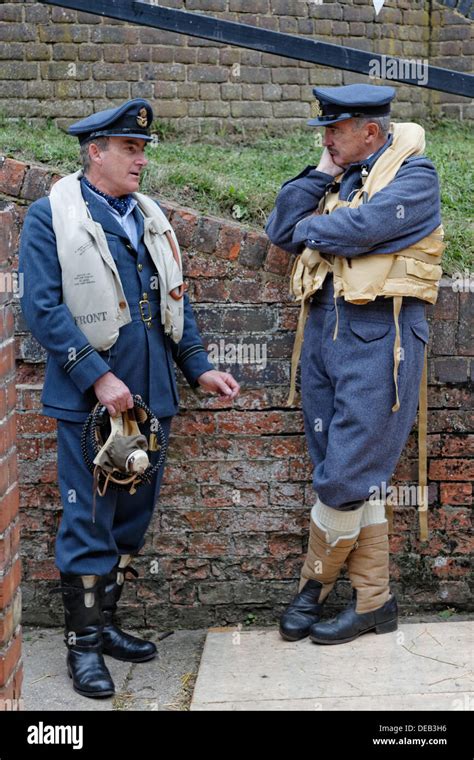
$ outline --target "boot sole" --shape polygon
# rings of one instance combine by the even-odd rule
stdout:
[[[282,639],[289,642],[296,642],[308,637],[309,633],[309,632],[297,637],[293,637],[289,636],[285,633],[283,633],[279,628],[279,633]]]
[[[156,658],[158,653],[156,652],[151,655],[142,658],[136,659],[131,659],[123,657],[118,657],[103,650],[103,655],[111,657],[116,660],[125,662],[136,663],[146,662]]]
[[[79,689],[73,682],[73,687],[74,691],[82,696],[90,698],[104,698],[116,695],[115,694],[115,689],[110,690],[106,690],[99,692],[92,693]],[[68,669],[68,675],[72,680],[72,674]]]
[[[310,634],[310,640],[314,643],[325,645],[333,645],[337,644],[348,643],[355,640],[366,633],[374,631],[377,634],[391,633],[398,629],[398,619],[393,619],[395,620],[388,621],[369,628],[353,636],[342,639],[328,640],[315,637]]]

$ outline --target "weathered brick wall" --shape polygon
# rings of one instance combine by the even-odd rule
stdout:
[[[286,409],[290,357],[297,312],[288,295],[289,255],[269,243],[262,232],[166,204],[184,252],[187,279],[206,347],[221,345],[229,362],[236,344],[254,346],[248,363],[220,364],[234,373],[242,384],[242,395],[234,404],[196,395],[182,385],[182,412],[175,419],[162,495],[138,565],[142,579],[127,586],[127,613],[136,624],[197,626],[243,620],[251,613],[261,622],[274,620],[295,589],[305,549],[313,496],[310,463],[305,450],[302,417],[298,408]],[[415,507],[395,507],[395,530],[391,540],[393,586],[405,611],[454,608],[464,610],[469,607],[468,568],[473,436],[471,384],[474,368],[472,337],[473,296],[443,286],[437,306],[429,311],[432,328],[429,400],[430,543],[419,544]],[[17,376],[25,621],[45,625],[62,621],[57,598],[48,594],[58,575],[54,565],[54,537],[60,518],[60,503],[56,480],[56,447],[55,422],[39,414],[44,354],[27,330],[17,308]],[[0,171],[0,189],[18,226],[29,202],[45,193],[55,175],[45,169],[8,159]],[[413,431],[394,477],[397,484],[417,483],[417,440]],[[349,590],[345,581],[338,586],[338,595],[347,598]]]
[[[59,126],[132,97],[149,97],[160,120],[171,120],[178,129],[219,128],[226,126],[249,129],[272,125],[281,129],[303,124],[310,114],[313,86],[346,84],[358,81],[375,81],[361,75],[225,45],[73,11],[22,0],[0,5],[0,112],[10,118],[25,116],[34,119],[55,118]],[[387,0],[377,18],[370,0],[347,0],[319,3],[315,0],[164,0],[161,4],[287,33],[305,36],[385,55],[424,61],[458,70],[472,71],[473,24],[469,20],[473,0],[445,0],[449,7],[427,0]],[[444,112],[457,117],[472,118],[474,111],[470,100],[417,87],[394,84],[398,91],[394,110],[395,118],[415,118]]]
[[[22,678],[21,645],[21,629],[20,622],[21,610],[18,503],[19,497],[17,478],[17,459],[16,440],[14,322],[13,300],[14,287],[11,278],[13,252],[17,249],[18,236],[17,217],[14,204],[0,200],[0,389],[0,710],[19,710]]]

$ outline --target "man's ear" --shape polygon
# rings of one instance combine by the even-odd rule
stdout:
[[[366,142],[371,143],[376,142],[380,134],[380,129],[378,124],[374,122],[368,122],[366,125]]]
[[[101,151],[97,144],[96,144],[92,142],[89,146],[89,156],[90,160],[99,165],[102,163],[101,155]]]

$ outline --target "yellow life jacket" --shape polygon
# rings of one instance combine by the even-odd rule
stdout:
[[[414,244],[392,254],[370,254],[351,258],[335,255],[322,255],[315,249],[305,248],[302,254],[296,258],[291,275],[290,291],[301,304],[292,358],[291,368],[290,391],[287,404],[294,404],[296,374],[303,341],[304,327],[309,310],[311,296],[321,288],[328,273],[333,273],[336,316],[336,326],[333,338],[337,338],[338,323],[337,298],[341,296],[349,303],[364,305],[381,296],[393,299],[393,309],[396,332],[393,350],[394,368],[395,401],[391,412],[396,412],[400,407],[397,382],[401,348],[399,324],[398,320],[404,296],[411,296],[434,304],[437,299],[439,284],[442,275],[441,258],[445,247],[443,226],[439,225],[433,232]],[[393,135],[393,141],[377,160],[366,177],[362,176],[363,185],[349,201],[339,200],[339,192],[328,192],[321,200],[315,214],[331,213],[342,207],[356,208],[385,187],[392,181],[406,159],[411,156],[423,154],[425,146],[424,128],[414,123],[391,124],[390,130]],[[427,362],[425,348],[425,363],[420,391],[419,412],[419,472],[420,486],[426,485]],[[423,503],[420,507],[421,532],[427,539],[427,525],[424,531],[422,513],[427,514],[426,488],[422,488]],[[396,209],[403,219],[403,205]],[[341,179],[342,174],[334,179]]]

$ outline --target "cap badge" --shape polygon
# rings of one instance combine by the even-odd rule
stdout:
[[[322,109],[320,101],[317,98],[315,101],[311,103],[311,117],[314,118],[319,118],[322,114]]]
[[[136,119],[138,126],[144,128],[148,126],[148,116],[147,111],[145,107],[142,107],[139,111],[137,116]]]

